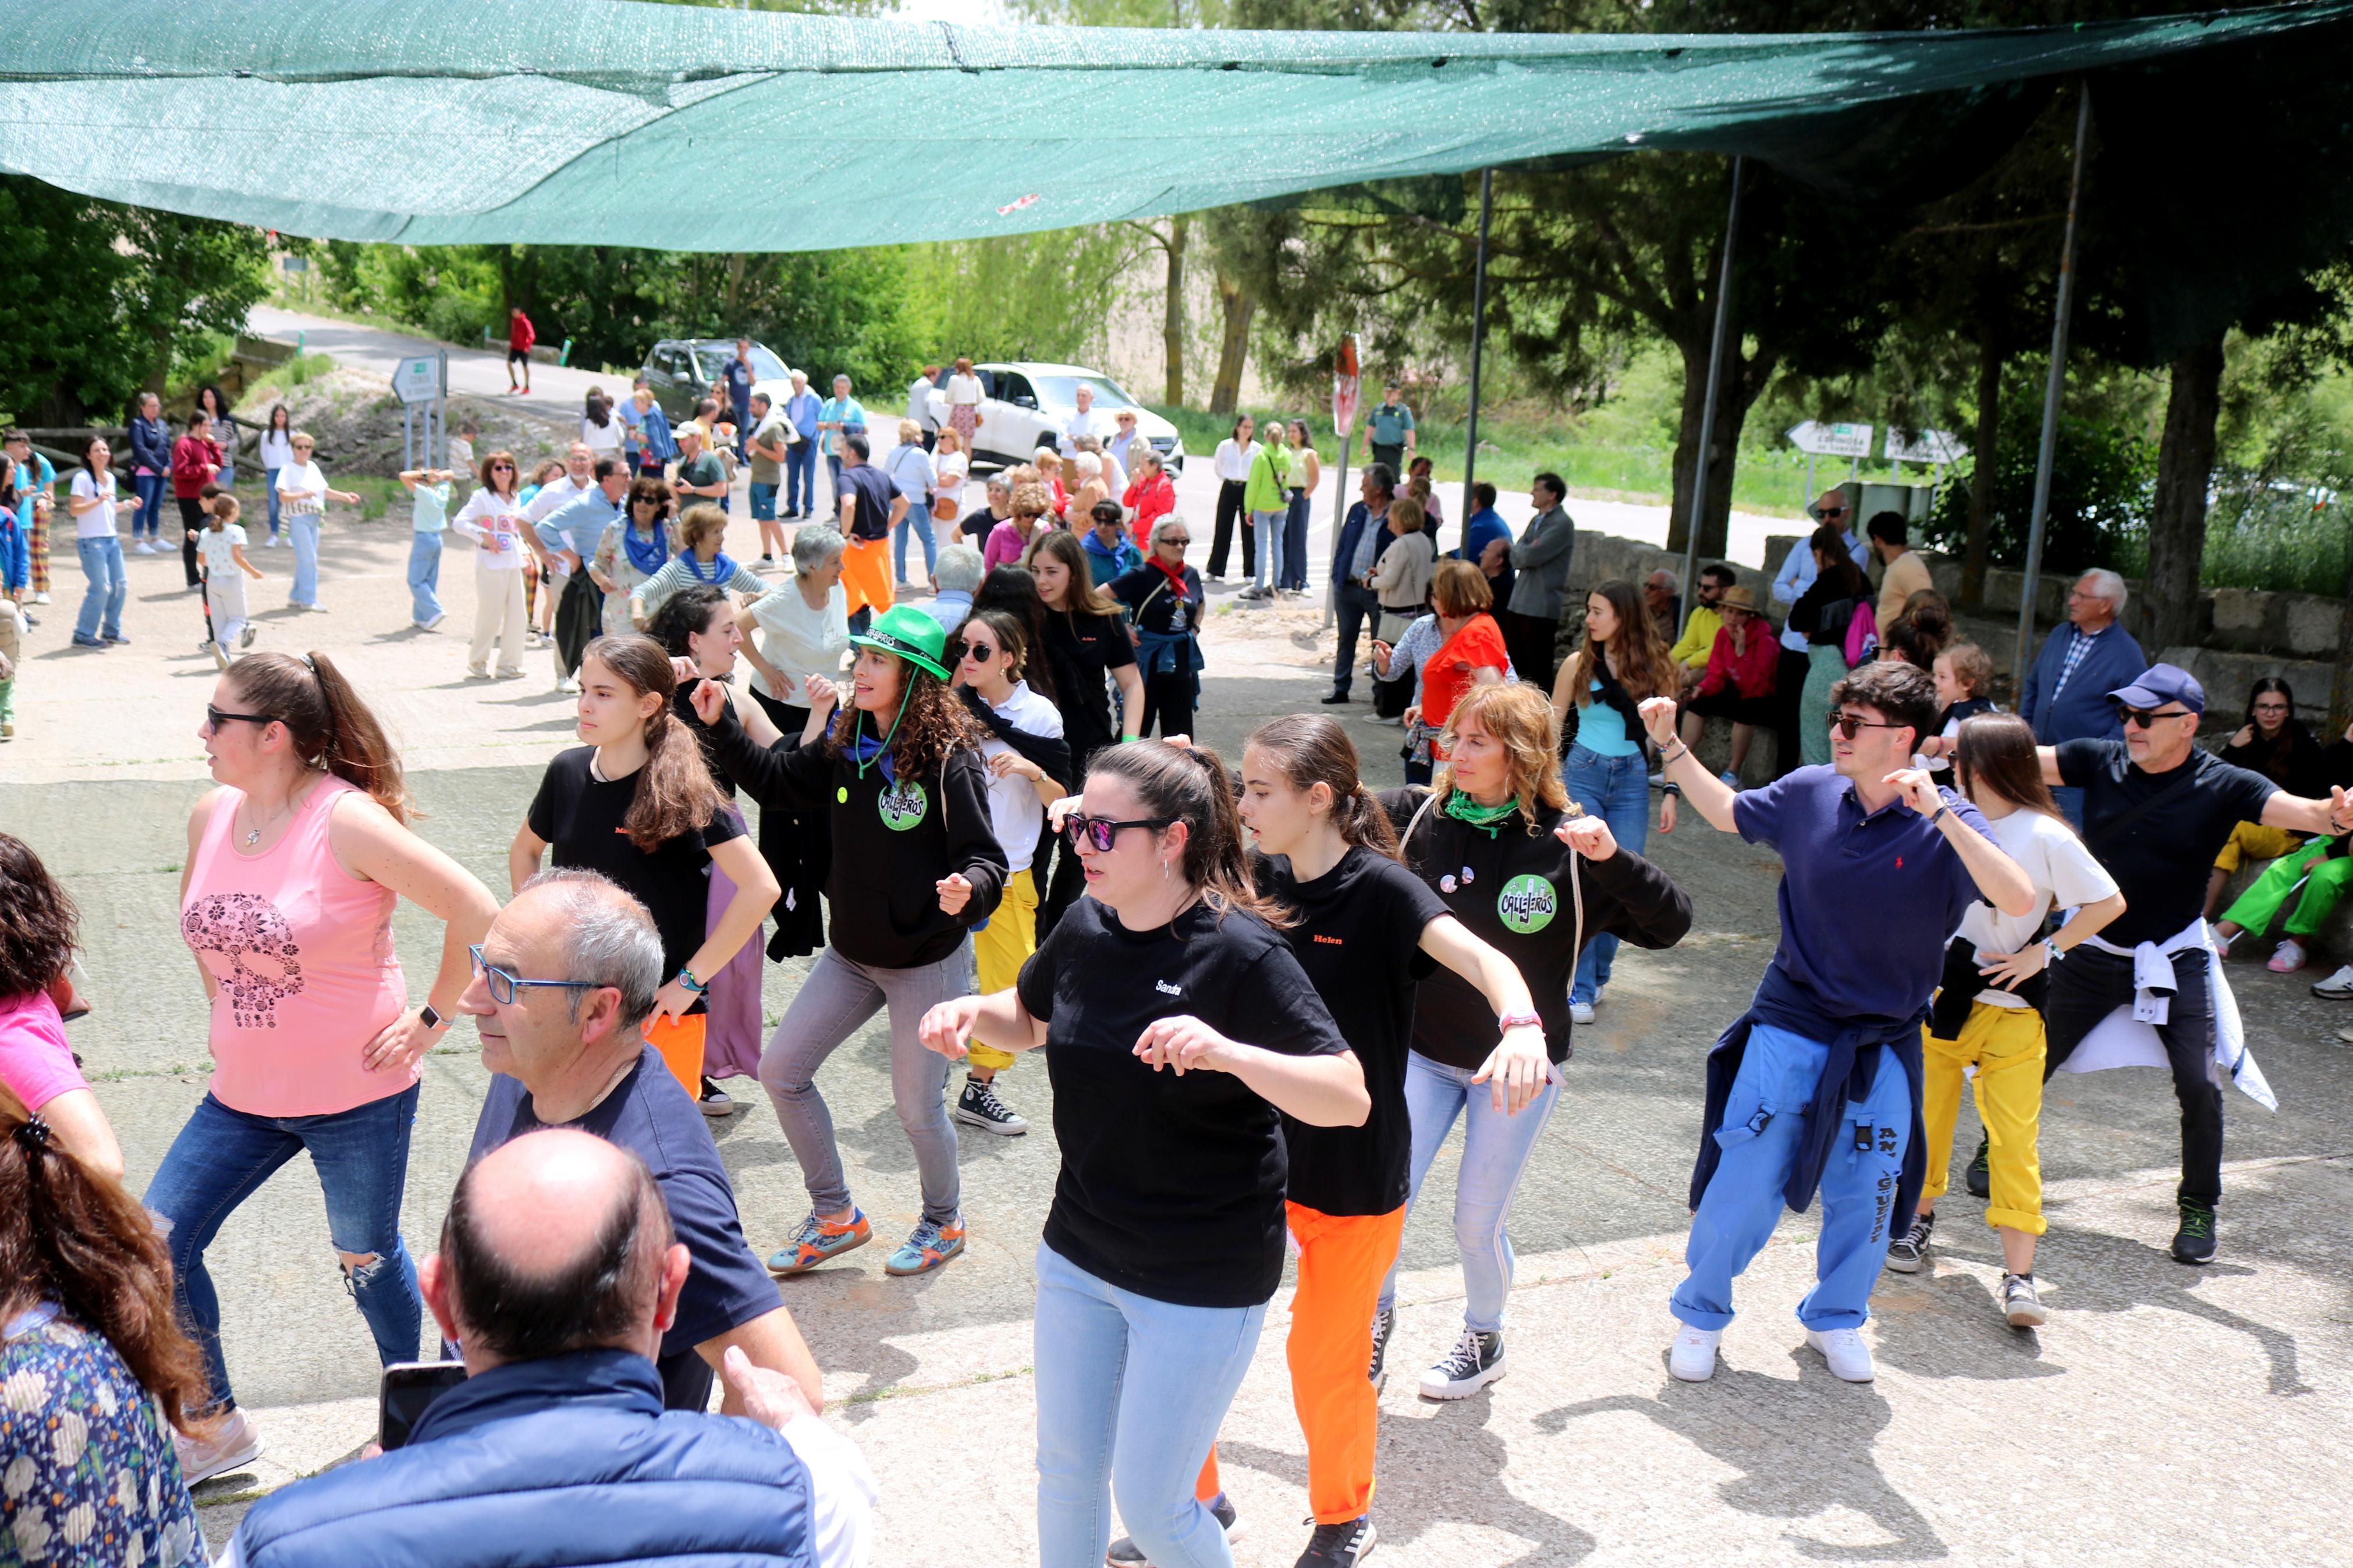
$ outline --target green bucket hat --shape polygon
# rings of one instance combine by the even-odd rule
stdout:
[[[923,611],[912,605],[901,605],[891,609],[873,621],[868,632],[851,636],[851,644],[870,647],[896,657],[944,680],[952,679],[944,660],[946,633],[939,622]]]

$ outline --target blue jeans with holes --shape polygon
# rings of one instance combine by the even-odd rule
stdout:
[[[1033,1323],[1040,1568],[1097,1568],[1106,1559],[1113,1501],[1129,1534],[1156,1568],[1230,1568],[1233,1560],[1221,1526],[1194,1494],[1197,1477],[1256,1350],[1266,1306],[1203,1309],[1164,1302],[1112,1286],[1041,1243],[1035,1257],[1039,1288]]]
[[[235,1403],[219,1342],[219,1307],[203,1255],[229,1214],[299,1153],[308,1152],[323,1189],[331,1245],[337,1253],[373,1255],[373,1262],[345,1272],[345,1282],[375,1341],[381,1362],[385,1364],[418,1359],[422,1305],[413,1260],[404,1246],[398,1225],[419,1088],[414,1085],[401,1092],[342,1112],[300,1117],[264,1117],[234,1110],[206,1094],[172,1144],[144,1195],[144,1205],[166,1224],[178,1316],[205,1355],[212,1401],[225,1409]]]
[[[1547,1123],[1560,1094],[1559,1068],[1546,1089],[1516,1114],[1493,1109],[1490,1085],[1472,1084],[1473,1070],[1446,1066],[1413,1051],[1409,1056],[1404,1087],[1412,1134],[1408,1212],[1458,1116],[1466,1120],[1465,1145],[1457,1176],[1454,1226],[1466,1289],[1465,1326],[1482,1331],[1500,1331],[1515,1262],[1506,1228],[1511,1205],[1536,1141]],[[1393,1262],[1380,1290],[1378,1309],[1385,1311],[1394,1304],[1398,1262]]]
[[[1574,744],[1563,766],[1563,782],[1569,796],[1589,815],[1604,819],[1620,846],[1637,856],[1645,850],[1650,816],[1649,787],[1643,755],[1638,752],[1620,756],[1606,756]],[[1571,991],[1571,1000],[1590,1005],[1609,982],[1619,938],[1599,933],[1588,938],[1579,957]]]
[[[1733,1319],[1732,1283],[1771,1237],[1784,1210],[1783,1191],[1828,1053],[1828,1046],[1761,1023],[1753,1027],[1715,1138],[1723,1152],[1693,1221],[1686,1249],[1688,1276],[1672,1295],[1671,1310],[1683,1323],[1720,1330]],[[1908,1142],[1912,1111],[1908,1078],[1892,1051],[1882,1048],[1874,1080],[1862,1101],[1847,1103],[1842,1121],[1860,1133],[1834,1140],[1817,1192],[1821,1215],[1816,1284],[1796,1312],[1809,1330],[1857,1328],[1869,1320],[1868,1299],[1892,1241],[1893,1200]]]

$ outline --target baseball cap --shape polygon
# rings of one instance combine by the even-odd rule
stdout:
[[[2204,696],[2200,683],[2186,670],[2166,662],[2149,667],[2129,685],[2107,694],[2113,702],[2139,709],[2154,709],[2170,701],[2179,701],[2192,713],[2203,714]]]

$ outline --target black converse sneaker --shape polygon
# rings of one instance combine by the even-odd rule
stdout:
[[[1372,1350],[1367,1377],[1377,1390],[1384,1386],[1386,1372],[1386,1351],[1396,1324],[1395,1308],[1377,1310],[1372,1322]]]
[[[2031,1328],[2042,1326],[2047,1320],[2047,1312],[2040,1300],[2033,1277],[2005,1272],[2001,1280],[2000,1298],[2002,1309],[2010,1325],[2015,1328]]]
[[[1131,1537],[1123,1536],[1112,1542],[1106,1554],[1108,1568],[1149,1568],[1149,1561]],[[1209,1506],[1229,1544],[1239,1539],[1241,1533],[1237,1510],[1222,1490]]]
[[[997,1135],[1016,1136],[1027,1133],[1027,1121],[1010,1110],[995,1093],[992,1081],[984,1081],[967,1075],[955,1113],[956,1121]]]
[[[1452,1351],[1421,1375],[1419,1391],[1422,1398],[1441,1401],[1465,1398],[1503,1375],[1506,1370],[1503,1331],[1482,1331],[1465,1328]]]
[[[1367,1514],[1352,1521],[1328,1524],[1315,1524],[1311,1515],[1309,1521],[1314,1527],[1309,1544],[1293,1568],[1353,1568],[1370,1553],[1377,1541],[1377,1532]]]
[[[1885,1258],[1885,1268],[1898,1272],[1917,1273],[1924,1268],[1929,1254],[1935,1221],[1934,1211],[1916,1213],[1908,1232],[1891,1245]]]

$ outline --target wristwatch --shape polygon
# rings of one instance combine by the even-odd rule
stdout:
[[[438,1028],[443,1026],[446,1021],[429,1002],[419,1009],[419,1020],[427,1028]]]
[[[707,983],[699,981],[690,968],[682,967],[677,977],[679,984],[685,989],[691,993],[702,994],[708,990]]]

